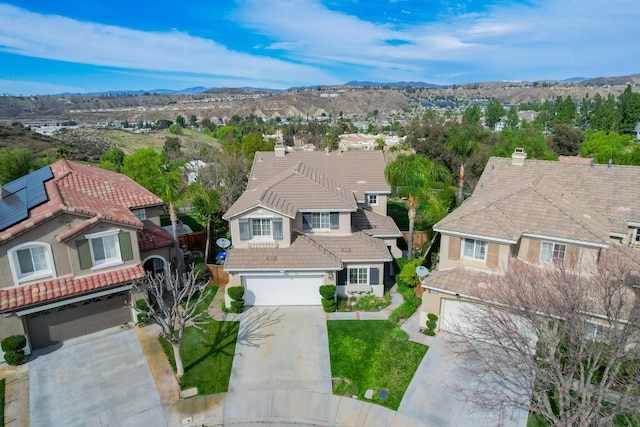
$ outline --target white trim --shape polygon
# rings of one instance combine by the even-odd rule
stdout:
[[[333,208],[325,209],[308,209],[304,208],[306,209],[298,209],[298,212],[303,213],[325,212],[331,213],[332,212],[356,212],[358,208],[354,209],[331,209]]]
[[[266,209],[272,212],[286,217],[291,219],[295,219],[295,214],[292,216],[280,211],[274,209],[270,207],[261,204],[257,204],[233,214],[229,217],[224,216],[221,218],[227,221],[231,221],[235,218],[241,215],[254,209],[261,208]]]
[[[377,193],[365,193],[365,196],[367,205],[372,206],[379,206],[379,202],[378,198],[379,194]],[[371,203],[370,199],[369,198],[373,196],[375,196],[375,203]]]
[[[633,227],[640,228],[640,222],[632,221],[628,221],[627,223],[629,227]]]
[[[84,235],[84,238],[88,240],[96,238],[99,238],[111,235],[120,233],[121,229],[113,229],[111,230],[110,230],[99,232]]]
[[[248,272],[250,275],[254,272],[260,273],[261,272],[278,272],[282,271],[294,273],[296,272],[319,271],[327,272],[328,271],[340,271],[345,267],[331,267],[325,269],[319,270],[316,268],[297,268],[293,269],[287,268],[271,268],[267,269],[263,268],[250,268],[231,269],[223,268],[223,271],[230,273],[246,274],[243,272]]]
[[[44,242],[31,241],[17,245],[7,250],[7,257],[8,257],[13,279],[15,285],[19,285],[21,283],[46,278],[56,278],[57,274],[52,251],[51,244]],[[21,272],[19,261],[17,258],[17,252],[24,249],[32,247],[44,247],[46,260],[49,268],[45,271],[35,272],[34,273],[20,276],[20,270]]]
[[[571,239],[562,238],[551,236],[547,236],[535,234],[527,233],[522,234],[523,237],[534,238],[542,240],[545,240],[558,243],[562,243],[578,245],[590,247],[605,248],[609,247],[608,243],[604,244],[589,242],[582,241]]]
[[[623,233],[614,232],[610,232],[610,237],[615,237],[624,239],[624,238],[628,237],[628,235]]]
[[[471,234],[442,229],[438,229],[434,228],[433,230],[441,233],[441,234],[453,236],[457,237],[468,238],[478,240],[485,240],[489,242],[493,242],[509,244],[516,244],[518,240],[512,240],[493,237],[478,235]]]
[[[543,263],[548,264],[560,265],[564,265],[567,253],[568,248],[566,244],[550,241],[541,241],[538,260]],[[563,255],[561,262],[555,262],[553,255],[555,249],[555,245],[563,246],[564,250],[562,251]],[[542,257],[544,246],[544,244],[551,245],[551,249],[549,254],[551,258],[548,260],[543,260]]]
[[[65,300],[61,301],[16,312],[15,314],[18,316],[22,316],[58,307],[70,304],[77,302],[95,298],[123,291],[132,289],[133,285],[126,285],[120,287],[99,292],[89,294],[78,297]]]
[[[90,268],[92,271],[124,264],[120,248],[119,234],[121,230],[119,229],[105,231],[89,234],[83,236],[89,241],[89,248],[92,261],[92,267]],[[101,241],[106,237],[111,237],[115,235],[115,246],[116,256],[100,261],[97,261],[95,257],[92,240],[100,239]]]
[[[488,253],[488,247],[489,243],[485,240],[469,238],[465,238],[462,240],[460,258],[469,260],[482,262],[486,262]],[[482,259],[476,257],[475,255],[477,246],[479,242],[484,244],[484,255]],[[474,241],[473,248],[473,256],[466,256],[465,252],[467,241]]]
[[[347,263],[356,263],[361,262],[374,263],[389,262],[393,260],[393,258],[379,259],[350,259],[342,258],[342,262]]]
[[[370,286],[370,274],[371,266],[367,265],[355,265],[353,266],[347,266],[346,269],[347,269],[346,276],[346,282],[343,286],[351,286],[366,285]],[[366,282],[364,283],[356,283],[352,284],[350,281],[350,270],[356,270],[359,269],[366,269]]]

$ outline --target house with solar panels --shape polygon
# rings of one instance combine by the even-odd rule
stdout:
[[[0,202],[0,339],[21,333],[27,336],[28,350],[48,346],[72,338],[135,321],[135,313],[126,303],[131,300],[131,291],[134,281],[143,277],[146,272],[161,272],[167,268],[173,254],[173,237],[160,227],[159,209],[164,205],[163,201],[124,175],[62,159],[52,164],[2,186]]]

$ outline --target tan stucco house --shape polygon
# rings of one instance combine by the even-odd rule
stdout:
[[[173,237],[160,227],[159,208],[163,201],[124,175],[62,159],[51,165],[2,186],[0,202],[0,338],[16,334],[27,335],[29,349],[39,348],[89,333],[134,321],[135,313],[125,302],[131,301],[132,282],[144,276],[146,271],[164,271],[172,254]]]
[[[421,311],[421,325],[425,325],[427,313],[439,315],[439,328],[445,329],[463,319],[462,313],[470,311],[470,304],[481,302],[482,291],[495,275],[503,274],[512,258],[541,266],[559,264],[587,275],[593,270],[599,261],[614,251],[621,251],[638,261],[640,248],[640,199],[637,194],[640,177],[640,167],[552,161],[528,160],[522,149],[517,149],[511,158],[490,158],[471,197],[433,228],[441,235],[438,266],[421,282],[425,291]]]
[[[319,305],[321,301],[318,291],[319,285],[336,283],[339,294],[369,294],[384,295],[384,277],[390,277],[392,256],[402,256],[395,243],[401,234],[394,222],[387,214],[387,197],[391,190],[384,177],[385,160],[381,151],[286,152],[280,143],[273,152],[256,152],[246,191],[223,216],[229,222],[232,244],[223,267],[229,274],[229,286],[244,285],[246,305]]]

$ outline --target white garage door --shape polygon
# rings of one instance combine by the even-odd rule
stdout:
[[[245,287],[245,305],[321,305],[321,298],[319,292],[319,288],[323,283],[324,275],[279,275],[269,276],[266,275],[262,276],[248,276],[243,278],[243,284]]]
[[[486,323],[487,316],[489,312],[484,306],[468,302],[446,299],[442,301],[442,311],[441,316],[440,329],[460,335],[468,336],[494,344],[499,344],[490,338],[497,336],[495,335],[486,336],[481,325]],[[498,312],[492,316],[502,316],[509,322],[507,328],[515,327],[520,331],[518,335],[523,337],[527,337],[529,341],[528,345],[533,349],[535,344],[535,335],[522,317],[502,312]],[[498,321],[498,325],[503,324]]]

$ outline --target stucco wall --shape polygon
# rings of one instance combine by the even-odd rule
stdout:
[[[339,212],[339,228],[336,230],[319,231],[305,230],[303,226],[303,213],[297,213],[295,220],[293,222],[293,229],[303,233],[324,235],[327,234],[335,234],[346,235],[351,233],[351,212]]]
[[[268,209],[260,208],[255,208],[233,219],[230,223],[231,242],[235,248],[247,248],[249,244],[255,240],[240,240],[239,220],[245,218],[282,218],[283,228],[283,239],[277,241],[279,247],[283,248],[291,246],[291,219]]]

